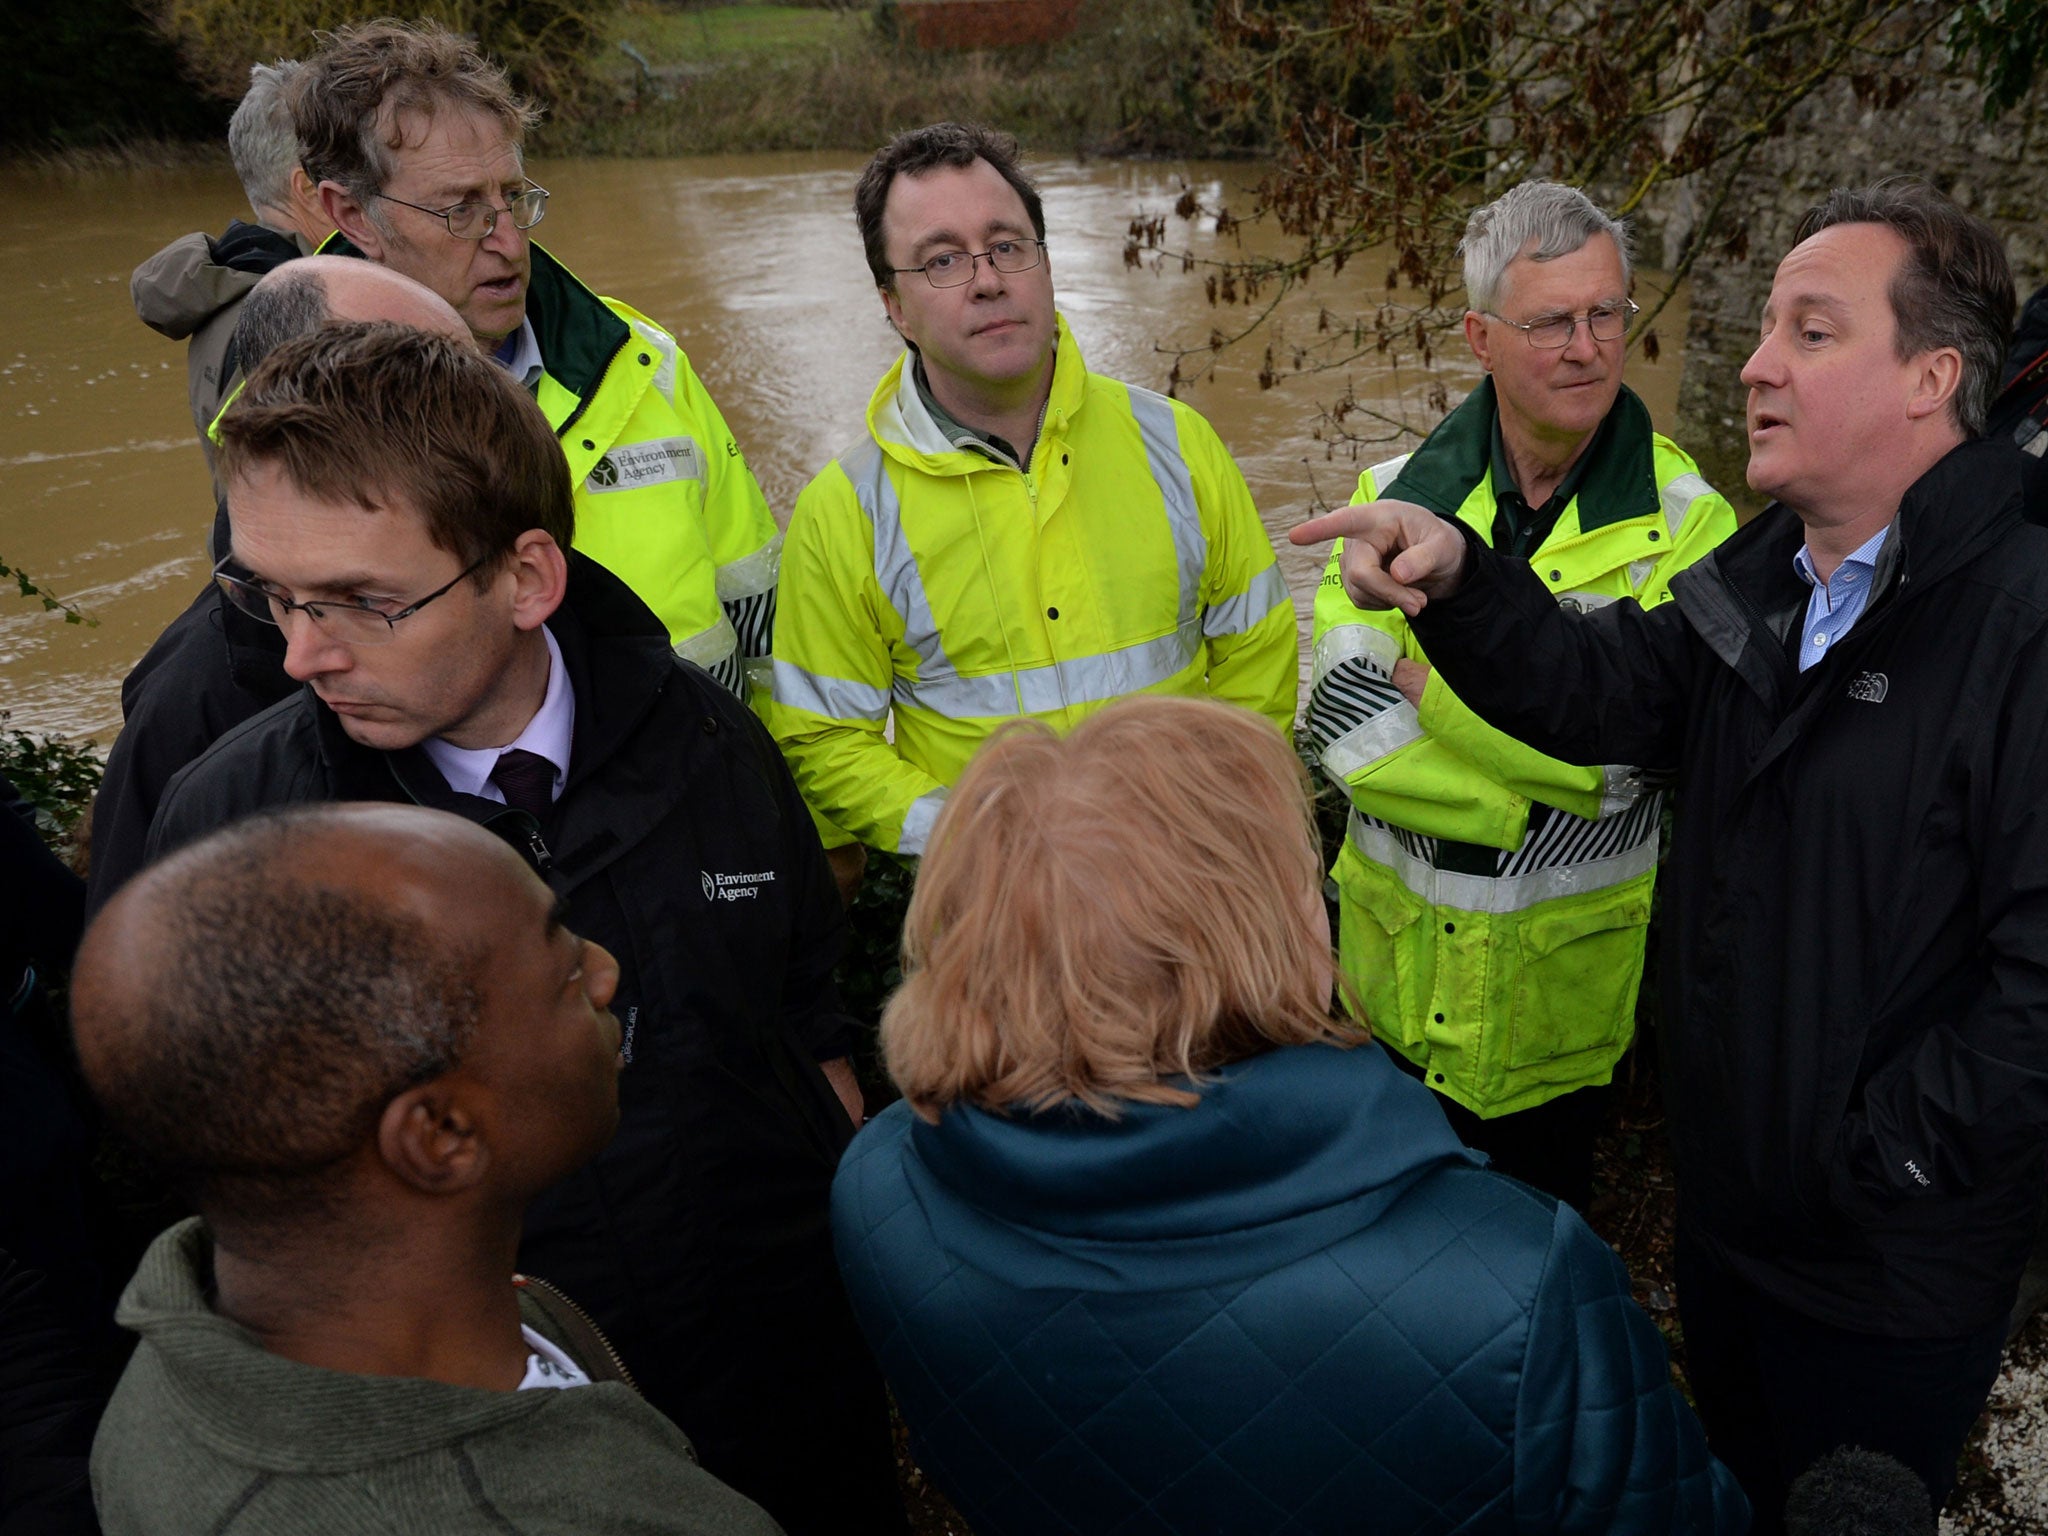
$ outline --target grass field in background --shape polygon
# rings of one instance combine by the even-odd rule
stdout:
[[[866,43],[871,22],[865,9],[833,10],[812,6],[746,3],[678,10],[635,2],[624,7],[613,22],[614,37],[638,48],[655,67],[801,55]]]

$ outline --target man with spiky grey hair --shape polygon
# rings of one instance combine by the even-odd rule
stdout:
[[[1341,545],[1317,594],[1309,726],[1325,771],[1352,799],[1348,838],[1336,861],[1343,968],[1378,1040],[1437,1092],[1455,1130],[1503,1170],[1582,1208],[1590,1201],[1593,1140],[1611,1071],[1631,1043],[1657,852],[1661,796],[1627,766],[1576,767],[1535,752],[1478,719],[1430,669],[1401,612],[1356,609],[1338,577]],[[1354,503],[1392,496],[1465,523],[1494,548],[1529,560],[1561,604],[1588,609],[1631,597],[1648,608],[1667,599],[1669,578],[1733,531],[1734,514],[1622,383],[1625,336],[1634,312],[1628,230],[1575,188],[1533,180],[1472,213],[1461,246],[1468,299],[1464,333],[1485,378],[1416,450],[1364,471]]]
[[[330,230],[314,186],[299,163],[298,145],[285,95],[287,84],[303,65],[293,60],[252,66],[249,89],[230,120],[228,139],[231,158],[256,222],[234,219],[219,238],[198,231],[179,238],[134,269],[130,291],[140,318],[172,340],[187,339],[190,403],[201,446],[211,468],[213,451],[206,431],[241,375],[231,346],[242,300],[267,271],[315,249]]]

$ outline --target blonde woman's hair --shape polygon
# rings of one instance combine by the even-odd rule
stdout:
[[[1318,910],[1321,872],[1305,771],[1287,742],[1260,715],[1213,700],[1142,695],[1110,706],[1061,739],[1038,722],[1017,721],[990,738],[954,788],[933,832],[909,909],[903,941],[904,983],[887,1007],[880,1030],[890,1073],[914,1108],[929,1121],[960,1099],[988,1109],[1039,1109],[1075,1100],[1113,1116],[1119,1100],[1188,1105],[1198,1100],[1187,1081],[1275,1046],[1320,1041],[1355,1044],[1366,1036],[1330,1015],[1331,954]]]

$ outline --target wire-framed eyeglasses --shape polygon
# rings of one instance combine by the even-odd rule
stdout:
[[[480,242],[493,234],[499,214],[509,214],[514,227],[521,230],[531,229],[542,220],[550,193],[544,188],[530,182],[510,199],[508,207],[502,209],[489,202],[464,202],[442,209],[431,208],[378,192],[374,196],[442,219],[455,238]]]
[[[1580,314],[1559,314],[1543,316],[1531,322],[1517,322],[1490,310],[1481,312],[1521,331],[1531,347],[1544,350],[1560,349],[1569,345],[1579,324],[1584,323],[1595,341],[1612,342],[1624,336],[1640,307],[1632,300],[1623,300],[1619,305],[1605,304],[1596,306]]]
[[[1039,265],[1046,242],[1036,239],[1008,239],[995,242],[984,252],[944,251],[932,256],[918,267],[890,270],[900,276],[922,271],[933,288],[947,288],[961,286],[971,281],[979,260],[986,258],[996,272],[1008,274],[1022,273]]]
[[[355,645],[377,645],[391,642],[397,622],[409,618],[481,569],[491,557],[481,557],[445,585],[394,612],[387,612],[360,599],[301,602],[243,573],[231,571],[232,556],[223,559],[213,570],[213,578],[234,607],[260,621],[282,628],[289,613],[302,611],[314,625],[331,638]]]

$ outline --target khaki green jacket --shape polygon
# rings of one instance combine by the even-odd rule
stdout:
[[[1332,870],[1340,895],[1340,960],[1377,1038],[1424,1069],[1429,1084],[1483,1117],[1507,1114],[1608,1079],[1632,1039],[1663,799],[1627,765],[1576,766],[1543,756],[1484,723],[1432,672],[1418,710],[1391,681],[1397,659],[1427,661],[1401,613],[1359,611],[1344,594],[1334,554],[1316,596],[1312,693],[1306,723],[1327,774],[1347,790],[1353,805],[1347,841]],[[1646,408],[1624,388],[1576,493],[1530,561],[1561,602],[1591,608],[1627,598],[1652,607],[1667,600],[1669,578],[1734,530],[1734,512],[1678,447],[1652,431]],[[1354,503],[1390,496],[1459,518],[1490,543],[1497,504],[1491,483],[1495,398],[1489,378],[1415,452],[1363,472]]]
[[[118,1321],[142,1336],[100,1426],[91,1459],[94,1495],[105,1536],[501,1536],[515,1531],[524,1536],[775,1536],[779,1529],[765,1512],[700,1469],[683,1433],[623,1383],[603,1380],[578,1388],[496,1393],[412,1378],[360,1375],[319,1369],[267,1353],[252,1335],[210,1309],[213,1239],[198,1219],[169,1228],[151,1247],[119,1304]],[[578,1345],[531,1296],[522,1295],[522,1320],[578,1358]],[[596,1377],[600,1362],[578,1359]]]

